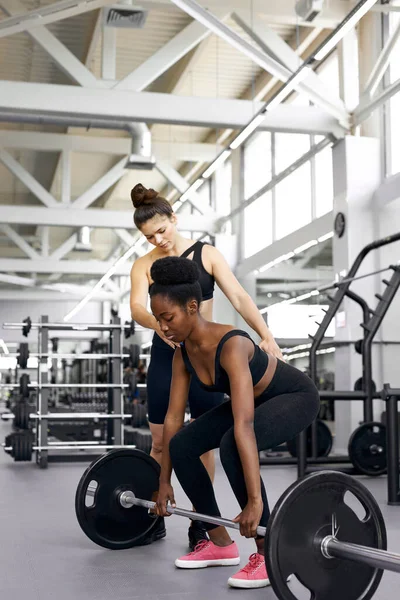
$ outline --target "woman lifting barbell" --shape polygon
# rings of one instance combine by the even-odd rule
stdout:
[[[269,583],[264,560],[264,538],[256,537],[257,525],[266,526],[270,513],[264,485],[260,475],[258,452],[281,444],[292,439],[311,424],[318,414],[319,398],[315,385],[305,374],[260,349],[244,331],[206,320],[200,310],[202,296],[197,265],[192,261],[175,256],[158,260],[151,266],[151,276],[154,283],[150,290],[151,308],[164,336],[181,346],[175,351],[169,407],[164,424],[163,451],[157,509],[159,515],[167,516],[166,506],[169,501],[174,506],[174,493],[170,483],[172,468],[197,512],[214,516],[220,516],[211,479],[200,459],[203,454],[219,447],[221,461],[242,511],[236,518],[243,536],[256,538],[256,552],[252,554],[247,565],[227,581],[233,587],[263,587]],[[199,541],[194,551],[176,560],[175,565],[181,568],[200,568],[208,566],[237,565],[240,561],[238,549],[223,526],[206,524],[210,540]],[[184,416],[191,377],[207,392],[225,392],[231,399],[208,411],[184,428]]]
[[[141,325],[155,331],[151,352],[151,358],[147,375],[147,396],[149,424],[152,436],[152,445],[151,456],[161,464],[163,425],[168,407],[175,343],[166,337],[154,317],[147,311],[147,298],[152,281],[150,270],[154,261],[162,257],[182,255],[191,258],[198,265],[200,272],[199,280],[202,301],[201,310],[203,316],[208,320],[212,319],[214,284],[216,282],[233,306],[259,336],[262,340],[260,345],[266,352],[281,358],[281,352],[252,299],[235,278],[224,258],[218,250],[212,246],[188,239],[179,234],[177,230],[177,218],[169,202],[151,189],[147,189],[138,183],[131,191],[131,198],[135,208],[134,221],[140,231],[155,248],[150,252],[135,261],[131,271],[131,289],[130,302],[132,318]],[[192,418],[196,418],[223,402],[223,394],[219,392],[208,393],[194,380],[189,389],[188,401]],[[192,550],[199,540],[207,538],[205,530],[198,522],[189,528],[189,545]],[[214,460],[213,453],[206,453],[202,459],[212,480],[214,472]],[[151,535],[157,539],[166,534],[162,523],[160,528]]]

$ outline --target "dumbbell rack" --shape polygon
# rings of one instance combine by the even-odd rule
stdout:
[[[36,428],[33,444],[37,464],[41,468],[46,468],[49,462],[79,460],[87,460],[85,453],[73,454],[53,454],[53,452],[77,449],[99,449],[101,454],[106,449],[113,447],[119,448],[124,446],[124,422],[129,416],[124,414],[124,406],[122,388],[127,387],[123,382],[123,338],[122,333],[125,329],[118,316],[113,316],[110,325],[79,325],[56,323],[49,323],[48,316],[42,316],[34,326],[38,331],[38,350],[37,385],[31,386],[37,388],[36,411],[31,417],[35,423]],[[49,383],[48,353],[49,341],[49,331],[66,330],[110,331],[109,352],[104,358],[113,357],[108,362],[108,384],[103,384],[92,383],[70,384]],[[75,388],[84,389],[107,388],[107,412],[99,414],[91,413],[84,414],[74,413],[57,414],[49,411],[49,402],[50,390],[54,388]],[[105,445],[98,442],[49,442],[48,435],[48,423],[52,418],[69,420],[106,419],[107,427],[107,437]],[[15,329],[20,324],[11,324],[7,323],[2,326],[8,329]],[[56,355],[52,353],[51,357],[56,359]]]

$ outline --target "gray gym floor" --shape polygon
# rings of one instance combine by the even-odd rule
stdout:
[[[151,599],[196,600],[250,597],[256,599],[267,598],[272,600],[276,597],[270,587],[257,590],[234,590],[227,587],[226,580],[238,568],[230,567],[185,571],[177,570],[173,563],[175,558],[185,553],[188,521],[183,518],[169,517],[167,538],[148,546],[122,551],[105,550],[93,544],[82,532],[75,517],[74,498],[77,483],[87,464],[51,464],[46,471],[39,470],[34,463],[16,463],[0,451],[0,566],[0,599],[21,600],[27,597],[31,600],[116,600]],[[363,478],[363,482],[373,492],[383,511],[388,529],[389,549],[400,552],[400,507],[387,507],[386,502],[386,477],[374,479]],[[262,473],[272,506],[278,497],[295,478],[295,469],[291,467],[262,467]],[[239,511],[221,466],[217,463],[216,490],[224,516],[233,518]],[[400,575],[387,572],[375,596],[376,600],[391,600],[398,597]],[[241,538],[237,532],[231,532],[239,544],[243,566],[253,549],[253,543]],[[189,506],[183,493],[176,484],[176,498],[181,506]],[[8,426],[0,423],[0,440],[9,431]]]

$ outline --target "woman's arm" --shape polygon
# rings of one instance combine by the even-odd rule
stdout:
[[[149,284],[147,274],[147,263],[141,257],[135,261],[132,267],[130,276],[131,280],[130,305],[132,320],[134,320],[140,325],[146,328],[155,330],[160,337],[169,345],[173,348],[177,346],[165,337],[161,330],[157,321],[153,315],[147,310],[147,304],[149,288]]]
[[[160,482],[169,484],[171,479],[172,467],[169,450],[169,445],[171,440],[174,436],[183,426],[190,382],[190,375],[185,367],[180,348],[176,348],[173,360],[169,405],[163,428],[163,444]]]
[[[249,340],[242,337],[233,337],[225,343],[221,355],[221,365],[227,373],[230,382],[232,409],[234,421],[234,436],[243,470],[248,500],[247,505],[240,515],[236,520],[240,523],[242,536],[254,537],[261,517],[263,505],[261,494],[259,458],[254,428],[254,390],[249,365]]]
[[[266,352],[278,358],[282,358],[282,354],[272,334],[259,311],[256,305],[250,296],[244,289],[236,278],[222,254],[214,246],[205,246],[203,249],[211,263],[212,273],[218,285],[235,309],[252,329],[258,334],[261,339],[260,347]]]

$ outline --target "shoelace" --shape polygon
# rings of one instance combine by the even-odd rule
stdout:
[[[211,542],[208,540],[201,540],[196,544],[195,549],[189,554],[194,554],[199,552],[205,548]]]
[[[248,564],[241,570],[247,573],[251,572],[255,572],[262,562],[262,560],[257,553],[253,553],[249,558]]]

